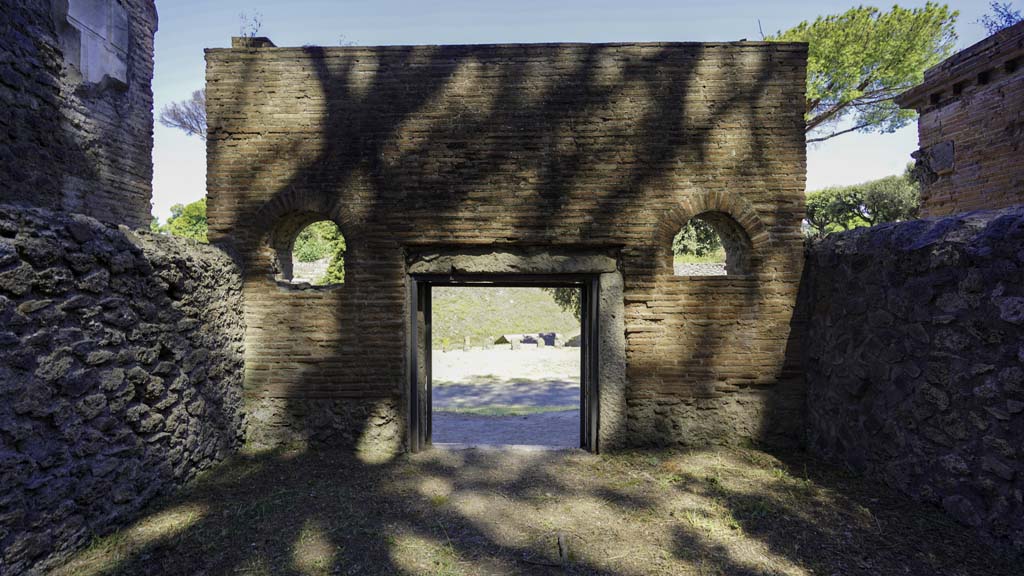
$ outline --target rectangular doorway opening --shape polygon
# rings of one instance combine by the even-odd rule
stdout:
[[[449,446],[525,446],[549,448],[581,448],[596,451],[597,410],[596,329],[597,307],[597,277],[578,275],[538,277],[412,276],[410,291],[411,322],[417,327],[410,331],[409,446],[415,452],[433,444]]]

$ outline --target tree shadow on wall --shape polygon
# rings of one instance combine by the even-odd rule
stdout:
[[[339,394],[400,402],[404,377],[392,370],[380,385],[380,375],[354,376],[336,361],[365,347],[362,336],[373,331],[374,318],[364,314],[366,294],[387,295],[381,309],[397,319],[406,318],[401,248],[411,243],[458,244],[468,237],[447,231],[456,221],[480,225],[471,232],[503,245],[620,245],[626,232],[618,220],[663,217],[721,169],[722,136],[739,125],[748,127],[750,139],[742,154],[729,161],[737,173],[731,188],[745,191],[771,180],[770,143],[760,122],[761,102],[769,91],[773,69],[766,53],[754,67],[725,58],[722,86],[710,105],[693,106],[705,89],[699,67],[705,48],[650,46],[609,66],[619,55],[614,47],[559,46],[552,61],[521,57],[502,63],[503,72],[495,81],[480,75],[481,60],[504,48],[455,46],[395,48],[376,54],[372,73],[360,68],[358,53],[305,47],[304,64],[316,78],[324,109],[319,127],[319,147],[309,148],[307,139],[271,134],[232,183],[232,189],[256,191],[241,197],[227,241],[237,243],[246,273],[262,276],[260,244],[277,221],[295,212],[317,212],[338,221],[353,247],[346,285],[321,304],[338,332],[330,338],[311,342],[309,357],[275,368],[278,380],[291,382],[273,392],[280,398],[302,397],[312,387],[323,397],[333,377]],[[237,113],[262,102],[262,80],[256,58],[244,60],[233,96],[211,111],[211,158],[236,127],[232,122]],[[714,371],[708,365],[729,335],[721,323],[702,323],[687,338],[694,346],[679,350],[680,359],[713,388]],[[626,282],[643,282],[667,270],[651,271],[663,247],[646,239],[626,257]],[[394,270],[384,278],[372,273],[359,278],[364,264],[380,256],[381,249],[395,253]],[[259,339],[250,340],[250,355],[274,355],[278,340],[270,329]],[[278,315],[308,307],[309,300],[284,294],[275,303]],[[757,281],[740,296],[742,309],[756,311],[763,298]],[[487,203],[509,206],[509,217],[496,224],[476,208]],[[401,337],[383,345],[395,367],[403,365],[404,349]],[[284,161],[289,168],[286,180],[272,177],[274,163]],[[486,104],[465,105],[473,91],[484,92]],[[249,314],[255,324],[272,325],[259,315],[271,314],[262,308]],[[632,93],[645,104],[622,110]],[[497,200],[481,201],[479,191],[494,191]],[[680,173],[677,161],[686,161],[695,173]],[[498,192],[507,187],[521,190],[510,199]],[[307,410],[295,399],[294,414]],[[770,223],[786,229],[788,219]],[[603,131],[610,137],[585,137]]]

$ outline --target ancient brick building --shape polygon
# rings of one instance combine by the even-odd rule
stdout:
[[[7,137],[0,140],[0,202],[13,202],[90,215],[104,221],[141,227],[149,224],[152,185],[153,105],[151,82],[153,75],[153,39],[158,21],[153,0],[100,1],[12,1],[0,9],[0,24],[4,29],[4,43],[0,48],[0,55],[10,66],[0,82],[0,124]]]
[[[470,279],[485,274],[511,280],[527,275],[551,282],[582,276],[596,282],[599,301],[599,434],[601,445],[792,440],[800,433],[802,397],[800,378],[786,363],[801,266],[805,157],[803,117],[806,45],[759,42],[278,48],[265,39],[236,39],[232,48],[207,50],[209,222],[211,240],[235,253],[243,268],[246,318],[246,389],[250,440],[311,438],[331,442],[402,444],[416,408],[409,403],[416,371],[409,359],[417,299],[409,288],[432,274]],[[299,228],[323,218],[337,222],[348,241],[345,284],[321,288],[290,284],[290,247]],[[670,242],[683,223],[700,216],[717,228],[730,254],[728,276],[674,277]]]
[[[919,150],[915,154],[918,176],[922,184],[922,213],[926,216],[940,216],[973,210],[1000,208],[1024,203],[1024,107],[1024,23],[1018,23],[958,53],[926,72],[924,82],[901,96],[898,101],[902,107],[919,111]]]

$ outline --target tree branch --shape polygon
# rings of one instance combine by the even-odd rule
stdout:
[[[866,122],[847,129],[833,133],[827,136],[808,139],[807,142],[808,144],[812,143],[821,142],[843,134],[859,130],[866,127],[871,125],[871,122]]]

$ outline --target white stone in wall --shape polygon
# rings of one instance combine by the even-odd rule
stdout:
[[[130,32],[128,14],[124,7],[115,0],[68,0],[67,22],[81,33],[76,63],[74,51],[70,51],[66,55],[80,72],[86,82],[97,83],[108,77],[126,85],[128,77],[127,68]]]

